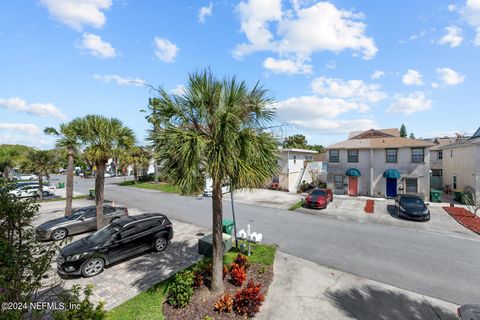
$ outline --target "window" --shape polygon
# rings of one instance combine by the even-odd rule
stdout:
[[[132,225],[125,228],[126,229],[121,230],[121,233],[120,238],[123,239],[124,239],[136,233],[136,226],[134,225]]]
[[[442,160],[443,158],[443,151],[438,151],[438,160]]]
[[[335,188],[338,189],[343,189],[343,176],[339,175],[335,175],[334,178]]]
[[[450,150],[450,157],[453,157],[453,150]]]
[[[418,180],[416,179],[408,179],[408,177],[405,181],[406,187],[406,193],[417,193],[418,191]]]
[[[412,163],[423,163],[424,161],[424,148],[412,148]]]
[[[397,157],[397,149],[386,149],[386,162],[389,163],[396,163],[398,162]]]
[[[348,161],[349,163],[354,162],[358,162],[358,150],[348,150]]]
[[[104,206],[103,209],[103,214],[106,215],[110,214],[116,211],[115,210],[115,209],[109,206]]]
[[[432,176],[443,176],[443,170],[441,169],[431,169],[432,171]]]
[[[296,155],[293,156],[294,164],[296,164]]]
[[[454,175],[453,178],[453,188],[454,190],[457,189],[457,176]]]
[[[96,217],[96,209],[90,209],[82,216],[86,219],[92,218]]]
[[[331,150],[329,151],[330,155],[330,162],[334,163],[338,163],[339,161],[339,150]]]
[[[314,160],[313,159],[313,156],[311,155],[306,155],[305,158],[305,160],[310,161]]]

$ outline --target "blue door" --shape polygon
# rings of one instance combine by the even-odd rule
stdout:
[[[386,185],[386,193],[387,197],[396,197],[397,195],[397,179],[395,178],[387,178]]]

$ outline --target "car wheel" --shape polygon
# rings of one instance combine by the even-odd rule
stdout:
[[[157,237],[153,243],[153,247],[154,251],[159,252],[163,251],[167,248],[168,244],[168,242],[167,238],[163,237]]]
[[[57,241],[62,240],[66,238],[68,234],[68,232],[66,229],[62,228],[52,231],[51,238],[53,241]]]
[[[82,276],[87,278],[88,277],[92,277],[102,272],[104,268],[104,260],[100,258],[91,258],[84,263],[81,269]]]
[[[116,218],[111,219],[110,223],[112,223],[119,220],[121,218],[117,217],[114,217]]]
[[[45,197],[49,196],[49,192],[47,191],[43,191],[42,194],[43,197]]]

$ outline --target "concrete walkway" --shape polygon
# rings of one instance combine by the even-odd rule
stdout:
[[[274,268],[274,279],[267,295],[266,301],[256,319],[266,319],[287,320],[294,319],[311,320],[350,319],[369,320],[373,319],[400,320],[406,319],[413,320],[429,319],[452,320],[456,319],[456,305],[395,287],[322,266],[312,262],[283,253],[277,252]]]

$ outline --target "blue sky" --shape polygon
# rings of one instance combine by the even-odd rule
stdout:
[[[40,133],[44,129],[86,114],[99,114],[119,118],[136,132],[138,140],[142,144],[148,125],[139,109],[145,108],[152,92],[140,83],[162,86],[172,92],[180,92],[189,72],[208,67],[219,76],[234,75],[252,84],[259,80],[276,98],[277,121],[291,124],[282,134],[304,133],[311,143],[328,145],[344,139],[349,131],[362,129],[399,127],[403,122],[418,138],[474,132],[480,124],[478,98],[480,83],[480,0],[456,1],[361,1],[345,0],[328,2],[304,0],[187,1],[146,0],[29,0],[3,2],[0,14],[0,143],[21,143],[43,148],[51,148],[55,140]]]

